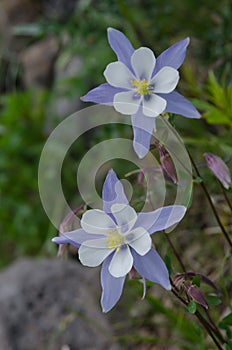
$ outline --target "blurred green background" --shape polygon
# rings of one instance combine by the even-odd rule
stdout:
[[[107,64],[116,59],[107,41],[106,27],[114,27],[124,32],[135,47],[148,46],[154,51],[156,56],[169,46],[188,35],[191,40],[186,59],[180,70],[182,76],[177,89],[192,101],[203,115],[202,120],[191,120],[178,116],[174,118],[174,124],[201,170],[222,216],[224,224],[231,227],[231,215],[226,208],[220,187],[204,164],[203,152],[212,152],[222,157],[231,169],[232,148],[231,139],[232,112],[232,3],[228,0],[206,0],[202,1],[188,0],[135,0],[127,1],[119,0],[41,1],[18,0],[8,1],[3,0],[0,5],[0,194],[1,201],[0,214],[1,249],[0,268],[5,266],[20,256],[55,256],[56,248],[49,240],[56,235],[56,230],[49,221],[41,205],[38,192],[37,173],[40,154],[47,138],[53,129],[62,119],[81,108],[86,107],[79,100],[88,90],[104,82],[103,72]],[[206,205],[198,203],[205,203],[200,190],[196,184],[192,205],[187,218],[180,226],[174,240],[178,248],[185,252],[183,258],[191,270],[204,269],[205,273],[215,272],[214,263],[224,257],[217,247],[224,247],[224,243],[218,232],[211,237],[206,235],[202,237],[202,230],[208,230],[216,225]],[[65,159],[62,182],[65,194],[71,206],[76,207],[83,203],[76,190],[76,166],[86,151],[99,141],[120,135],[131,137],[131,130],[122,126],[117,126],[110,128],[104,127],[84,137],[75,144]],[[183,340],[183,349],[192,349],[190,343],[197,339],[194,349],[206,349],[203,344],[201,331],[193,324],[187,322]],[[167,314],[170,325],[183,322],[183,317],[165,309],[155,299],[149,298],[150,309],[143,312],[151,313],[153,307],[158,314]],[[124,177],[132,168],[124,162],[118,162],[116,170],[119,177]],[[163,238],[159,238],[160,251],[172,260],[173,256]],[[143,189],[137,185],[134,199],[144,196]],[[140,344],[141,338],[123,339],[128,344]],[[207,245],[207,250],[202,258],[201,247]],[[231,283],[231,273],[227,282],[222,279],[221,284]],[[129,179],[136,185],[136,174]],[[135,318],[133,322],[139,327],[139,319]],[[205,268],[205,259],[209,259],[209,266]],[[231,191],[227,194],[231,199]],[[214,256],[212,263],[212,251]]]

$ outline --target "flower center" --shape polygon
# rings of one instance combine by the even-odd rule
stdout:
[[[142,79],[144,80],[131,80],[130,82],[132,86],[136,88],[136,92],[141,96],[146,95],[151,93],[151,87],[146,79]]]
[[[124,243],[124,239],[122,235],[115,229],[111,229],[113,230],[109,230],[108,233],[106,240],[107,240],[109,250],[110,249],[117,248],[118,251]]]

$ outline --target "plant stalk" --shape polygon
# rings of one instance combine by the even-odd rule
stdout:
[[[206,187],[204,182],[202,181],[200,184],[207,198],[218,224],[220,227],[223,234],[231,249],[232,251],[232,242],[230,238],[228,233],[224,227],[222,223],[215,207],[213,203],[209,193]],[[190,154],[189,154],[192,164],[198,177],[202,178],[201,177],[200,173],[197,167]]]
[[[165,231],[164,229],[163,232],[163,233],[171,248],[183,271],[184,272],[186,273],[187,271],[183,262],[177,251],[172,242],[169,236]]]
[[[216,337],[216,335],[222,344],[225,343],[223,338],[218,330],[216,331],[198,311],[196,311],[195,315],[208,334],[211,338],[212,340],[219,350],[224,350],[221,346],[219,342]],[[172,282],[173,289],[172,287],[172,292],[186,307],[188,304],[188,303],[185,299],[181,297]],[[215,332],[215,336],[214,334]]]
[[[232,211],[232,205],[228,197],[224,187],[220,181],[218,180],[219,183],[221,187],[225,200],[227,203],[227,204],[231,211]]]

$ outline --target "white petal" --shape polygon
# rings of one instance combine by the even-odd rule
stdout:
[[[151,249],[152,241],[150,235],[144,228],[140,227],[138,227],[130,232],[126,238],[127,243],[140,255],[142,256],[146,254]]]
[[[179,80],[179,72],[175,69],[171,67],[166,66],[161,69],[154,77],[151,82],[152,85],[154,85],[154,92],[157,93],[169,93],[173,91],[176,87],[177,84]]]
[[[106,239],[107,238],[100,238],[98,239],[93,239],[84,241],[81,246],[85,246],[90,248],[105,249],[109,249],[109,245]]]
[[[152,94],[147,97],[143,99],[143,114],[148,117],[156,117],[164,111],[166,107],[167,103],[163,98],[157,95],[153,94]]]
[[[135,114],[138,110],[140,104],[142,100],[142,97],[134,97],[135,95],[135,91],[128,91],[126,92],[122,92],[115,94],[114,99],[113,105],[115,109],[119,112],[123,114],[131,115]]]
[[[93,210],[89,210],[83,214],[81,221],[81,225],[84,230],[89,233],[96,234],[104,234],[108,232],[110,228],[111,229],[115,227],[115,224],[113,220],[106,213],[101,210],[95,209],[91,209]]]
[[[115,204],[111,206],[111,211],[115,218],[117,225],[118,227],[119,225],[119,233],[124,234],[131,230],[131,229],[134,225],[137,219],[137,214],[136,212],[131,206],[123,204]]]
[[[98,266],[105,260],[107,256],[109,256],[114,249],[99,249],[88,247],[82,244],[78,251],[79,255],[80,262],[84,265],[90,267],[94,267]]]
[[[131,63],[137,78],[138,79],[143,80],[141,79],[145,79],[149,82],[151,78],[155,66],[156,60],[154,54],[151,49],[144,47],[138,48],[140,49],[135,50],[131,57]]]
[[[131,80],[134,80],[135,78],[131,71],[121,62],[113,62],[108,65],[103,73],[106,79],[109,84],[115,87],[130,89],[131,89]]]
[[[133,259],[132,255],[128,246],[123,247],[117,251],[115,253],[112,258],[111,262],[109,266],[109,271],[112,276],[116,277],[116,278],[125,276],[131,270],[133,263]]]

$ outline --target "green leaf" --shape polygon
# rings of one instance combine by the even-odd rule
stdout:
[[[173,114],[169,114],[169,123],[173,126],[175,127],[175,115]]]
[[[226,325],[232,325],[232,313],[229,314],[225,317],[223,318],[221,322],[225,324]]]
[[[209,305],[209,306],[214,307],[212,306],[216,306],[218,305],[222,303],[220,302],[222,302],[220,298],[216,296],[215,296],[210,295],[206,296],[207,301]]]
[[[227,105],[226,90],[224,87],[220,85],[220,84],[217,80],[212,70],[209,74],[207,89],[209,91],[210,95],[210,99],[212,102],[213,103],[219,107],[223,108]]]
[[[171,263],[171,261],[170,257],[166,255],[164,259],[165,263],[169,273],[169,275],[171,275],[173,271]]]
[[[200,287],[201,281],[200,276],[199,275],[195,275],[193,279],[192,280],[192,284],[198,286],[196,287]]]
[[[217,108],[212,106],[209,111],[208,111],[204,114],[204,118],[206,119],[208,123],[213,124],[221,124],[232,125],[232,122],[229,115],[225,114],[224,112]]]
[[[194,183],[199,184],[203,181],[202,178],[198,177],[196,177],[193,181]]]
[[[205,99],[208,101],[203,101],[200,99],[193,99],[194,104],[197,108],[203,112],[204,117],[208,123],[217,124],[232,125],[232,85],[226,85],[225,82],[218,82],[213,72],[210,72],[208,80],[205,89]]]
[[[232,339],[231,339],[227,342],[226,346],[226,350],[232,350]]]
[[[191,301],[190,302],[187,307],[187,308],[189,312],[189,313],[194,314],[196,312],[197,308],[197,305],[196,304],[193,300]]]

